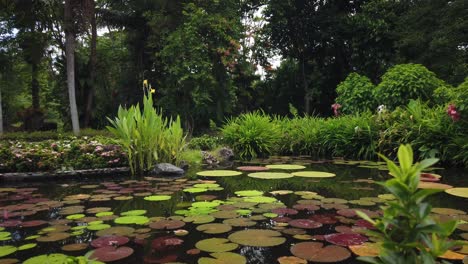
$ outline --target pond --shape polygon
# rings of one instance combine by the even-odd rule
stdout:
[[[82,256],[93,250],[91,257],[96,257],[106,262],[119,263],[199,263],[204,264],[225,263],[307,263],[296,260],[293,255],[312,260],[308,263],[357,263],[356,255],[363,251],[375,251],[374,244],[361,234],[363,229],[370,228],[366,222],[358,218],[352,209],[359,208],[372,217],[379,215],[379,206],[391,197],[375,182],[385,180],[389,175],[381,163],[369,162],[346,162],[340,161],[321,163],[302,158],[267,161],[267,162],[301,164],[306,167],[273,168],[247,177],[248,171],[235,176],[217,177],[195,175],[203,169],[191,169],[185,178],[147,177],[138,181],[125,179],[82,180],[78,182],[35,183],[19,184],[0,188],[1,211],[0,238],[0,263],[15,263],[13,259],[26,263],[44,263],[44,255],[58,253],[64,255],[54,255],[58,264],[64,256]],[[453,218],[467,220],[467,199],[440,192],[430,199],[435,209],[433,215],[441,219]],[[441,183],[461,187],[468,186],[468,174],[462,169],[439,169],[432,172],[441,175]],[[466,240],[468,231],[466,223],[454,233],[453,238]],[[236,164],[232,170],[241,165],[266,165],[262,164]],[[316,171],[329,173],[303,173],[306,171]],[[461,260],[449,260],[460,264]]]

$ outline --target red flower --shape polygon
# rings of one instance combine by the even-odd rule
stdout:
[[[335,116],[338,116],[340,114],[339,111],[340,107],[341,109],[341,105],[337,103],[335,103],[331,105],[331,107],[333,110]]]
[[[451,117],[454,122],[458,121],[460,118],[461,117],[459,112],[457,110],[455,105],[451,104],[450,103],[447,110],[447,114]]]

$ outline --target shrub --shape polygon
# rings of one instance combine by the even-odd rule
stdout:
[[[318,141],[321,142],[321,149],[322,155],[358,159],[371,159],[375,157],[378,141],[378,130],[371,114],[367,113],[362,113],[364,114],[343,116],[335,118],[326,119],[319,128]]]
[[[411,99],[420,99],[424,101],[429,101],[432,97],[434,90],[439,87],[447,85],[443,81],[437,78],[435,74],[420,64],[401,64],[391,68],[382,76],[382,80],[375,90],[375,97],[377,101],[377,104],[384,104],[390,109],[394,109],[398,106],[407,105]]]
[[[206,134],[199,137],[196,137],[192,138],[188,144],[188,147],[192,149],[197,149],[206,151],[207,150],[211,150],[217,147],[220,143],[220,139],[216,136],[211,136]]]
[[[413,151],[409,145],[401,145],[398,151],[399,166],[384,156],[380,156],[387,162],[388,169],[393,177],[382,184],[396,199],[386,203],[382,217],[373,220],[362,212],[358,211],[358,215],[369,222],[375,227],[377,231],[369,231],[368,234],[375,237],[381,244],[379,258],[362,257],[359,259],[367,262],[377,264],[405,263],[426,264],[436,263],[436,258],[444,253],[452,247],[459,244],[455,241],[449,241],[448,238],[457,226],[457,221],[447,221],[443,223],[437,223],[430,217],[431,205],[424,201],[427,197],[442,190],[428,189],[418,189],[421,171],[436,163],[438,159],[427,159],[413,165]]]
[[[243,114],[238,117],[229,120],[222,129],[222,135],[226,143],[233,148],[234,152],[242,159],[249,159],[266,156],[273,152],[281,136],[279,127],[276,121],[271,117],[262,112],[256,111],[249,113]]]
[[[120,106],[118,111],[118,115],[114,120],[109,119],[111,125],[106,128],[117,138],[116,142],[124,149],[127,155],[132,175],[138,174],[142,174],[152,169],[156,161],[161,162],[173,162],[177,163],[179,161],[180,153],[185,146],[185,136],[181,126],[180,119],[178,116],[175,120],[164,118],[153,106],[152,94],[148,91],[144,94],[143,107],[143,111],[140,110],[139,104],[126,109]]]
[[[442,86],[438,88],[434,91],[434,97],[437,104],[444,105],[453,104],[465,119],[468,114],[468,76],[464,82],[459,85],[458,87],[454,88],[450,86]]]
[[[336,102],[342,105],[342,112],[345,114],[350,114],[362,112],[375,109],[377,106],[375,102],[374,93],[375,87],[372,83],[368,77],[362,76],[357,73],[351,73],[345,80],[338,85],[336,89],[337,95]]]

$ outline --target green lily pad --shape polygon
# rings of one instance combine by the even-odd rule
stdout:
[[[206,201],[204,202],[196,202],[192,203],[191,207],[202,208],[213,208],[218,206],[222,203],[219,201]]]
[[[228,232],[232,230],[232,227],[229,225],[218,223],[209,223],[211,224],[206,224],[198,226],[196,229],[199,231],[201,231],[207,234],[219,234]]]
[[[91,225],[87,226],[87,229],[93,231],[98,231],[107,229],[111,227],[109,224],[94,224],[96,225]]]
[[[292,170],[296,170],[305,169],[306,167],[301,165],[293,164],[274,164],[272,165],[266,165],[267,168],[272,169]]]
[[[214,253],[221,252],[225,252],[234,250],[238,248],[238,244],[232,243],[227,239],[223,238],[212,238],[208,239],[205,239],[200,241],[195,244],[195,247],[203,251],[208,252]]]
[[[5,245],[7,246],[0,246],[0,257],[3,257],[11,254],[17,251],[18,249],[17,247],[9,245]]]
[[[237,176],[242,175],[242,172],[235,171],[231,170],[209,170],[207,171],[203,171],[195,173],[199,176],[210,177],[224,177]]]
[[[71,214],[73,215],[68,215],[66,218],[66,219],[71,220],[75,220],[80,219],[85,217],[85,215],[83,214]]]
[[[243,200],[247,202],[262,203],[274,203],[278,201],[276,198],[270,197],[258,196],[254,196],[252,197],[248,197]]]
[[[463,188],[457,187],[455,188],[453,188],[445,190],[446,193],[452,195],[465,198],[468,198],[468,187]]]
[[[194,224],[201,224],[210,223],[214,221],[215,219],[216,218],[210,215],[195,215],[197,216],[192,216],[186,217],[182,220],[185,222],[190,222]]]
[[[163,201],[170,200],[171,198],[171,196],[167,195],[152,195],[154,196],[150,196],[144,197],[144,200],[149,201]]]
[[[299,177],[314,178],[326,178],[335,177],[336,175],[337,174],[327,172],[315,171],[303,171],[299,172],[293,172],[292,174],[295,176]]]
[[[150,221],[148,217],[139,215],[137,216],[126,216],[120,217],[115,219],[114,222],[118,224],[132,224],[143,225],[149,222]]]
[[[262,191],[252,190],[245,190],[241,191],[236,191],[235,194],[239,196],[245,197],[256,196],[262,196],[264,193]]]
[[[252,212],[252,210],[244,209],[238,209],[240,210],[236,210],[236,214],[237,213],[242,216],[246,216],[251,214]]]
[[[269,218],[273,218],[278,216],[278,214],[274,213],[264,213],[263,216]]]
[[[279,245],[283,244],[286,240],[279,232],[272,230],[252,229],[248,229],[250,230],[245,230],[239,231],[229,235],[228,239],[233,242],[242,245],[246,246],[263,247],[270,247]]]
[[[67,263],[67,260],[68,256],[63,254],[51,254],[49,255],[42,255],[33,257],[26,260],[23,264],[42,264],[46,263],[49,264],[60,264]]]
[[[289,173],[271,172],[257,172],[255,173],[249,173],[248,176],[253,178],[262,179],[282,179],[291,178],[295,176]]]
[[[129,211],[123,212],[120,214],[123,216],[138,216],[146,214],[147,211],[145,210],[133,210]]]
[[[28,243],[30,244],[25,244],[18,247],[18,250],[25,250],[33,248],[37,246],[37,244],[35,243]]]
[[[220,253],[215,253],[209,254],[214,258],[203,257],[198,259],[198,264],[246,264],[247,261],[245,257],[239,254],[230,252],[218,252]]]
[[[193,187],[195,188],[187,188],[183,190],[184,192],[193,193],[199,193],[206,192],[209,190],[205,188],[197,188]]]
[[[101,212],[99,213],[98,213],[94,216],[99,217],[110,216],[114,214],[113,212]]]

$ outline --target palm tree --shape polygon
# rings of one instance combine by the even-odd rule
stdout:
[[[74,60],[75,44],[75,38],[73,16],[73,7],[72,0],[65,0],[64,15],[64,25],[66,40],[65,47],[66,63],[67,79],[67,83],[70,105],[70,110],[72,122],[73,133],[78,136],[80,132],[77,106],[76,102],[75,87],[75,64]]]

